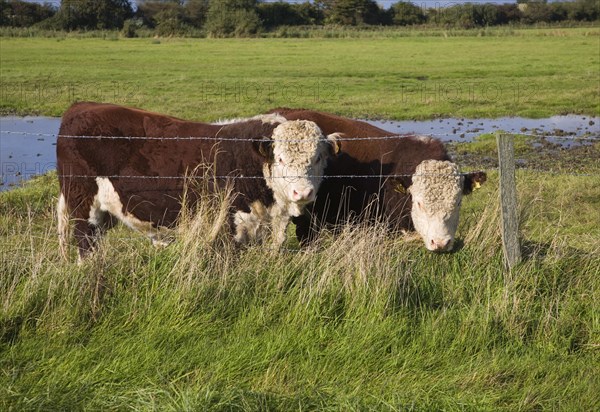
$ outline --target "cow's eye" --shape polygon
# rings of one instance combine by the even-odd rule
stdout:
[[[314,163],[316,164],[320,163],[322,158],[322,157],[323,156],[319,155],[315,158]]]
[[[419,210],[423,210],[423,203],[421,201],[417,201],[417,207]]]
[[[282,165],[285,165],[285,162],[284,162],[282,157],[280,156],[279,155],[277,162]]]

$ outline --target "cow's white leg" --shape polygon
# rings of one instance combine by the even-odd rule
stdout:
[[[74,229],[74,236],[77,242],[79,255],[78,260],[79,264],[83,263],[83,259],[96,249],[99,240],[105,228],[106,221],[110,218],[106,212],[101,210],[101,205],[97,194],[93,199],[88,213],[85,218],[80,217],[75,220]]]
[[[284,243],[287,237],[287,228],[289,224],[289,217],[280,217],[272,221],[273,241],[273,246],[276,248],[280,248]]]
[[[281,247],[285,241],[287,237],[287,228],[289,224],[290,218],[289,212],[286,207],[281,207],[277,202],[269,210],[271,234],[272,243],[274,248],[277,249]]]

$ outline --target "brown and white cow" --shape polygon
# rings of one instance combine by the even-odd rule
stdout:
[[[309,120],[316,123],[324,133],[338,132],[342,134],[343,145],[341,153],[326,166],[326,178],[321,185],[316,199],[304,215],[293,219],[298,239],[305,242],[314,236],[313,230],[323,224],[335,224],[357,220],[385,218],[394,230],[415,229],[422,238],[427,249],[434,251],[447,251],[452,250],[457,227],[462,196],[468,194],[486,180],[485,172],[460,173],[457,165],[452,162],[442,142],[431,137],[411,135],[406,135],[400,138],[372,140],[353,140],[357,138],[396,136],[394,134],[363,122],[326,113],[301,109],[277,108],[268,112],[280,115],[289,120]],[[387,175],[406,175],[398,177],[381,177]]]
[[[156,243],[162,243],[161,233],[176,224],[182,205],[185,176],[206,178],[207,173],[213,177],[206,182],[212,192],[229,184],[235,194],[229,219],[236,242],[244,242],[258,238],[266,230],[270,232],[277,247],[285,240],[285,231],[291,216],[300,216],[305,205],[314,200],[326,163],[338,150],[335,135],[325,137],[315,123],[308,121],[287,121],[278,115],[264,115],[247,121],[224,125],[216,125],[187,121],[138,109],[98,103],[76,103],[64,113],[57,143],[57,161],[60,189],[58,208],[59,236],[63,253],[66,247],[69,220],[73,217],[80,258],[94,249],[100,235],[117,221],[146,234]],[[189,191],[186,198],[191,203],[199,201],[198,194]]]

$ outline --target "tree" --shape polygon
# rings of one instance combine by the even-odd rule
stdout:
[[[530,24],[541,22],[550,22],[552,19],[552,14],[550,9],[546,3],[538,2],[528,2],[525,7],[523,11],[523,22]]]
[[[520,21],[522,17],[522,13],[519,8],[517,4],[502,4],[496,6],[497,10],[497,19],[496,24],[508,24],[512,22],[516,22]]]
[[[498,6],[491,4],[484,4],[467,3],[449,7],[441,11],[434,17],[436,22],[449,26],[456,26],[467,29],[479,27],[491,26],[497,24],[498,18]]]
[[[327,22],[336,24],[349,25],[372,24],[379,24],[382,22],[383,12],[374,0],[334,0],[322,2],[327,11]]]
[[[300,17],[290,3],[279,1],[275,2],[267,3],[260,3],[257,8],[258,15],[264,27],[268,29],[271,29],[275,27],[284,25],[289,26],[302,24]]]
[[[209,4],[208,0],[172,0],[160,1],[155,0],[139,2],[136,16],[143,21],[144,25],[151,28],[155,28],[157,33],[162,36],[179,34],[186,31],[191,27],[202,28],[205,23]]]
[[[299,15],[304,22],[303,24],[311,25],[318,24],[323,24],[325,17],[323,10],[316,4],[308,2],[304,2],[302,3],[293,4],[293,6]]]
[[[37,23],[52,17],[57,11],[55,7],[49,3],[39,4],[16,0],[9,1],[1,0],[0,3],[0,26],[29,27]]]
[[[187,0],[184,4],[183,8],[185,21],[192,26],[199,28],[203,27],[206,22],[209,5],[209,0]]]
[[[157,35],[164,36],[174,35],[183,30],[185,25],[184,21],[184,17],[182,8],[176,6],[174,7],[164,8],[155,15],[155,24]]]
[[[568,16],[569,20],[582,21],[597,21],[600,17],[600,10],[598,5],[597,0],[576,0],[575,2],[569,3]]]
[[[206,24],[206,28],[209,34],[216,37],[243,36],[254,34],[261,28],[261,23],[257,13],[257,0],[211,0],[208,10]]]
[[[300,3],[288,3],[281,1],[267,3],[263,2],[258,4],[257,11],[263,26],[267,29],[271,29],[275,27],[282,26],[313,25],[322,23],[324,18],[322,10],[314,4],[308,2]]]
[[[391,8],[392,16],[392,20],[394,24],[403,26],[407,25],[411,25],[422,24],[426,22],[427,18],[422,8],[414,4],[409,2],[403,1],[393,4]]]
[[[181,0],[168,0],[164,1],[156,0],[145,0],[143,1],[138,1],[138,8],[136,13],[136,17],[141,18],[145,26],[152,28],[156,28],[160,23],[165,24],[165,22],[174,18],[178,20],[177,24],[183,21],[183,6]]]
[[[58,27],[68,30],[81,29],[107,29],[122,28],[125,20],[133,16],[133,10],[128,0],[62,0],[59,10],[55,17],[55,22]]]
[[[476,4],[474,10],[475,20],[475,24],[481,27],[492,26],[498,24],[498,9],[497,5],[488,3],[486,4]]]
[[[568,15],[569,7],[566,3],[551,3],[546,6],[549,8],[550,18],[550,22],[556,22],[563,21],[568,19]]]

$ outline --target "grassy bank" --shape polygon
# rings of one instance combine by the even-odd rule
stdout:
[[[464,246],[452,254],[437,255],[424,251],[420,243],[386,236],[377,228],[348,229],[336,239],[325,237],[317,247],[303,252],[271,253],[257,246],[236,252],[224,235],[211,244],[203,235],[211,231],[211,220],[200,215],[187,222],[176,243],[164,249],[153,249],[145,239],[121,228],[110,234],[98,254],[81,267],[59,259],[53,211],[57,188],[55,176],[45,176],[22,189],[0,194],[0,245],[3,275],[0,281],[0,409],[5,410],[348,410],[449,410],[530,411],[545,410],[588,411],[600,408],[599,356],[600,246],[597,222],[599,178],[584,176],[557,176],[518,172],[525,260],[512,274],[503,270],[498,225],[496,175],[480,190],[465,200],[459,236]]]
[[[597,53],[600,32],[588,28],[564,29],[508,30],[502,35],[444,35],[443,31],[420,36],[393,37],[374,34],[375,38],[329,39],[192,39],[50,38],[2,38],[0,54],[2,60],[0,110],[23,114],[37,113],[58,116],[75,100],[96,100],[136,106],[192,119],[207,120],[253,114],[278,106],[311,107],[355,117],[374,117],[394,119],[429,118],[438,116],[493,117],[508,115],[540,117],[566,113],[600,114],[598,88],[600,60]]]

